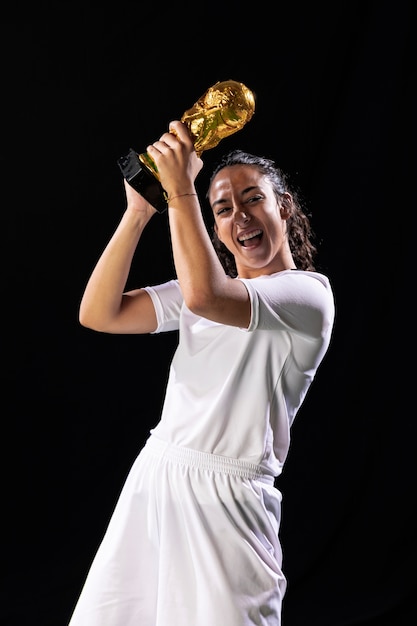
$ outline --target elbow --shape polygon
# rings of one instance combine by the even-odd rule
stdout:
[[[207,308],[201,300],[191,299],[190,300],[185,302],[186,305],[189,310],[196,315],[202,317],[208,317],[207,312],[208,314]]]
[[[203,290],[190,290],[192,291],[184,296],[184,301],[188,309],[193,313],[198,316],[207,317],[210,311],[212,311],[215,299],[212,293],[208,293]]]
[[[89,319],[89,316],[82,312],[80,312],[78,318],[79,324],[83,327],[93,330],[98,330],[98,329],[92,320]]]
[[[81,307],[79,311],[78,318],[79,324],[84,327],[88,329],[100,332],[106,332],[106,328],[103,325],[102,321],[95,316],[90,313],[82,307]]]
[[[78,321],[81,326],[88,328],[90,327],[90,324],[88,319],[88,315],[85,311],[81,304],[81,306],[78,313]]]
[[[86,328],[92,328],[91,323],[91,316],[89,312],[88,307],[85,306],[84,301],[81,301],[81,302],[78,313],[78,320],[80,325]]]

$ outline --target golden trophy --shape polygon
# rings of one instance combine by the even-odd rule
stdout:
[[[194,105],[183,114],[181,120],[188,128],[192,137],[195,149],[199,156],[206,150],[213,148],[224,138],[240,130],[253,117],[255,106],[254,94],[242,83],[231,80],[214,83]],[[160,213],[164,212],[167,208],[167,195],[160,182],[156,165],[147,152],[139,154],[131,148],[127,155],[118,159],[118,164],[125,179],[137,191]]]

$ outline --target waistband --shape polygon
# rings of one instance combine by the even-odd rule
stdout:
[[[231,475],[243,478],[259,480],[274,485],[274,476],[265,472],[265,469],[259,465],[255,464],[239,459],[214,454],[176,445],[162,440],[152,435],[151,435],[146,442],[144,449],[154,455],[179,465],[183,465],[213,472]]]

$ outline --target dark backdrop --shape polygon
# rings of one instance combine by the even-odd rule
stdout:
[[[15,5],[13,13],[4,11],[2,29],[3,140],[2,149],[4,245],[3,283],[3,372],[2,572],[0,619],[1,626],[65,626],[129,468],[158,417],[176,336],[105,336],[81,328],[77,319],[79,300],[91,270],[125,209],[122,180],[116,161],[132,147],[140,151],[160,136],[215,81],[231,79],[243,82],[256,93],[256,114],[245,128],[202,156],[208,169],[222,152],[235,146],[276,159],[304,195],[319,242],[319,268],[330,276],[336,296],[336,322],[332,345],[294,425],[291,452],[278,485],[284,494],[281,535],[288,586],[284,607],[284,626],[407,626],[415,621],[416,561],[414,361],[415,357],[411,315],[415,281],[411,273],[415,211],[415,58],[412,1],[235,3],[202,5],[182,1],[168,8],[154,3],[120,2],[111,7],[72,3]],[[129,279],[131,286],[161,281],[174,276],[165,214],[151,221]],[[208,177],[203,171],[197,182],[203,194]]]

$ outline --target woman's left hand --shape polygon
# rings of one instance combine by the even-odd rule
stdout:
[[[157,167],[161,184],[168,196],[171,197],[182,194],[191,193],[195,192],[194,182],[203,165],[201,158],[196,153],[190,132],[183,122],[176,120],[169,123],[169,132],[165,132],[158,141],[147,147],[147,152],[154,161]]]

